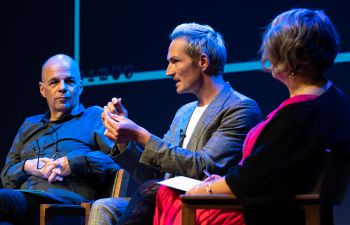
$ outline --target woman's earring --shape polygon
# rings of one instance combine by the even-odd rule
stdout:
[[[294,79],[294,72],[291,72],[289,76],[288,77],[288,78],[293,79]]]

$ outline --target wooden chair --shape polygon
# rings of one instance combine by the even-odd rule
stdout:
[[[51,204],[40,204],[40,225],[50,224],[54,217],[63,216],[67,218],[71,218],[73,217],[78,218],[78,221],[73,221],[80,225],[86,224],[87,225],[90,213],[91,206],[91,202],[85,202],[78,205]],[[101,197],[125,197],[127,192],[127,188],[129,183],[129,174],[125,170],[121,169],[116,172],[114,178],[106,186]],[[69,225],[73,225],[71,222]]]
[[[340,156],[336,157],[329,153],[326,165],[323,172],[314,188],[310,193],[304,194],[299,194],[294,197],[294,200],[298,208],[303,210],[305,214],[305,225],[310,225],[333,224],[333,220],[332,205],[341,203],[345,195],[350,178],[350,163],[349,157],[344,157]],[[238,199],[229,195],[213,195],[181,195],[182,205],[182,225],[195,225],[195,217],[196,209],[228,209],[243,210],[245,209],[240,203]]]

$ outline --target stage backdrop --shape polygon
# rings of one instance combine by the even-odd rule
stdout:
[[[80,1],[80,30],[74,28],[75,14],[74,1],[45,0],[23,1],[15,1],[4,3],[4,12],[1,17],[3,55],[5,59],[1,61],[2,89],[2,126],[0,130],[0,166],[2,167],[16,132],[25,117],[47,111],[46,103],[39,94],[38,83],[40,81],[41,65],[49,57],[58,53],[64,53],[72,56],[76,54],[79,58],[81,69],[85,77],[99,75],[116,68],[120,68],[120,80],[124,75],[124,69],[132,67],[135,73],[151,71],[165,70],[167,63],[166,56],[169,43],[168,36],[175,26],[184,22],[194,22],[211,25],[225,37],[228,53],[228,63],[232,64],[258,60],[257,52],[260,46],[262,30],[277,14],[290,8],[305,7],[324,10],[334,22],[341,36],[341,53],[350,52],[350,8],[347,0],[291,1],[258,0],[238,1],[203,0],[199,1],[163,1],[159,0],[149,1],[134,0],[124,1],[107,0],[103,1]],[[176,95],[174,82],[170,79],[155,80],[95,86],[91,84],[86,86],[81,98],[84,105],[103,105],[113,97],[122,97],[131,119],[143,126],[156,135],[161,136],[165,133],[178,107],[185,103],[196,99],[190,95]],[[265,115],[277,106],[288,94],[284,88],[269,75],[257,70],[252,70],[247,72],[227,73],[224,77],[236,90],[256,100]],[[349,61],[336,64],[328,74],[328,78],[350,95]],[[345,204],[340,208],[336,208],[336,225],[346,225],[350,217],[344,213],[350,209],[349,193]],[[79,31],[78,48],[74,48],[74,34]],[[79,55],[74,49],[79,49]]]

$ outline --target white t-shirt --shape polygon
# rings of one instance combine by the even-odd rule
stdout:
[[[206,106],[197,106],[194,111],[190,119],[189,123],[187,127],[185,137],[182,146],[184,148],[186,148],[194,130],[200,118],[207,107],[209,105],[204,105]]]

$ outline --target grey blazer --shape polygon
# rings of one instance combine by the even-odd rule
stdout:
[[[166,177],[176,175],[180,175],[200,179],[204,177],[203,169],[207,169],[210,173],[222,175],[226,173],[228,169],[239,162],[242,156],[242,146],[247,132],[261,120],[261,113],[259,108],[255,101],[233,90],[228,83],[208,106],[202,115],[195,128],[186,149],[179,147],[191,116],[198,102],[197,101],[189,103],[181,107],[177,112],[170,126],[169,130],[162,139],[153,135],[143,149],[135,143],[131,142],[125,151],[117,155],[112,153],[120,151],[112,151],[111,156],[120,166],[128,171],[137,180],[141,182],[153,178],[164,178],[164,173],[168,173]]]

